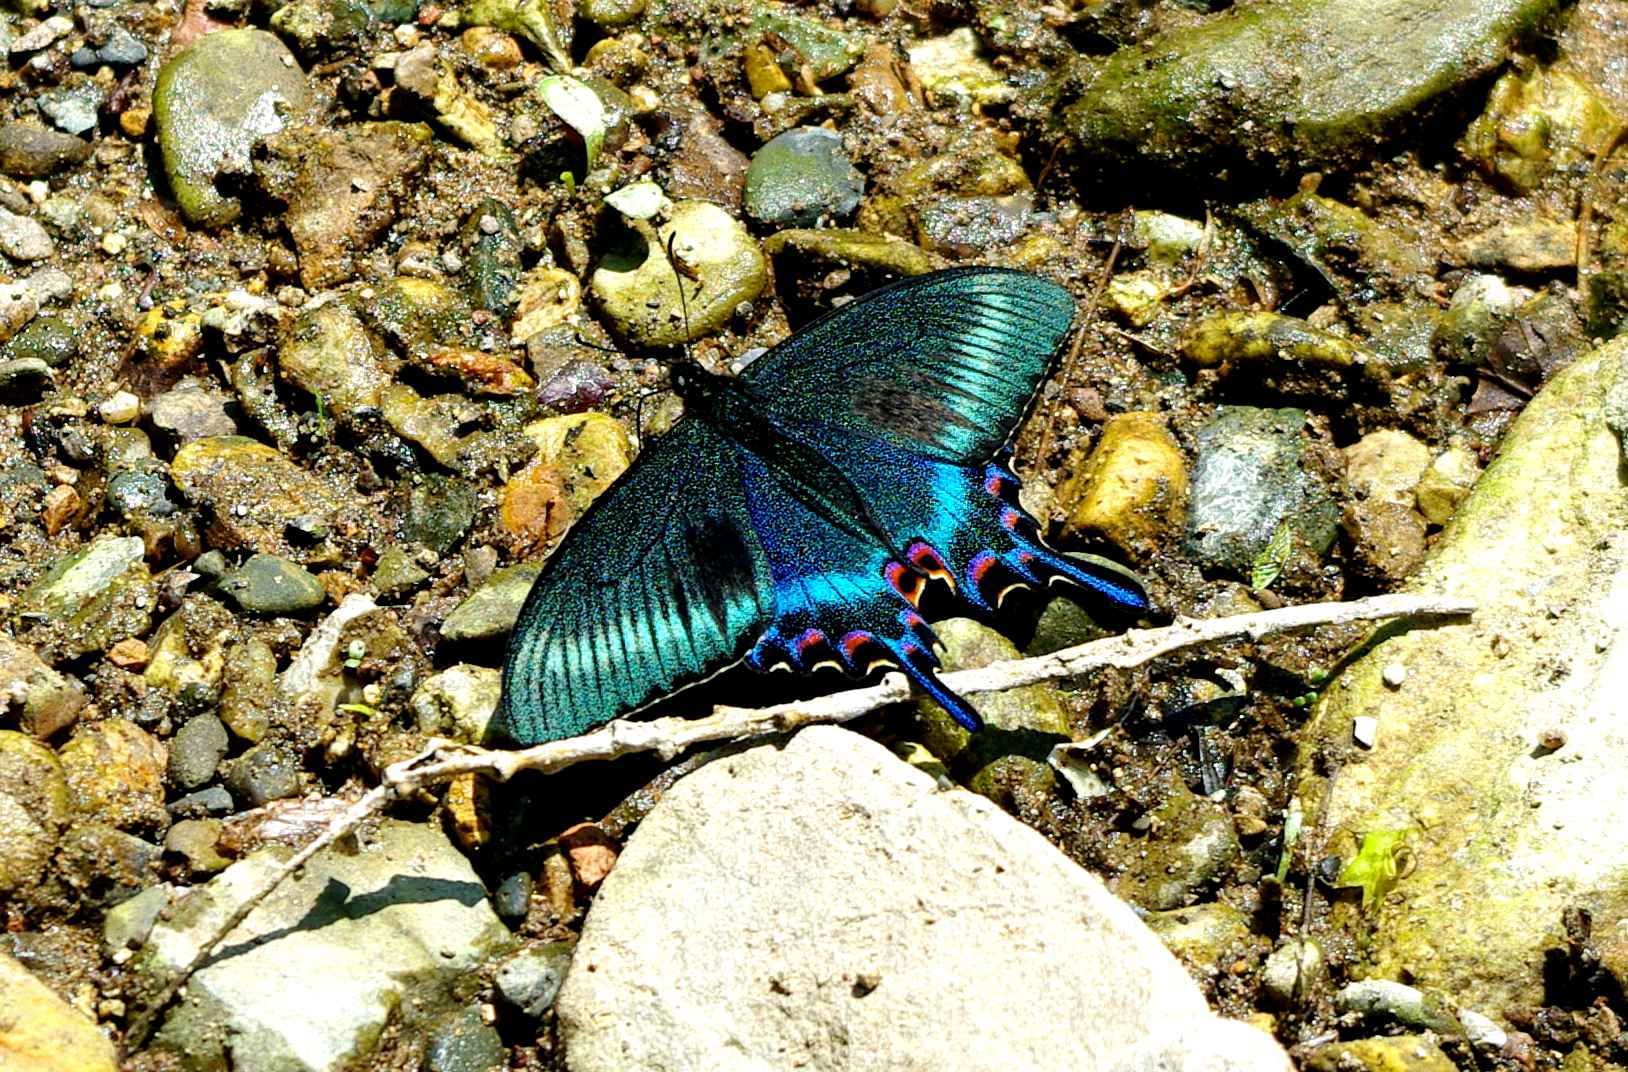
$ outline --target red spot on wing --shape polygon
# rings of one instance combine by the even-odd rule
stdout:
[[[825,641],[825,636],[820,630],[811,628],[807,630],[798,637],[795,644],[799,657],[804,656],[812,649]]]

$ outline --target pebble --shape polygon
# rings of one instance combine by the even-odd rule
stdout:
[[[1347,483],[1356,494],[1366,499],[1410,505],[1414,502],[1415,489],[1430,462],[1429,448],[1409,434],[1399,430],[1384,429],[1369,433],[1344,450]]]
[[[282,799],[296,795],[300,786],[300,765],[296,757],[271,742],[263,742],[251,748],[230,765],[226,777],[227,786],[235,798],[249,807],[259,807],[273,800]]]
[[[13,39],[8,46],[13,55],[39,51],[48,48],[73,30],[74,23],[72,19],[62,15],[53,15],[41,21],[29,30]]]
[[[764,254],[741,223],[719,206],[703,201],[675,202],[669,221],[657,229],[642,221],[631,221],[637,239],[608,254],[591,276],[588,290],[617,335],[638,346],[656,347],[677,345],[716,332],[736,316],[738,309],[754,302],[768,285],[768,265]],[[677,274],[665,254],[670,246],[684,267]],[[684,298],[680,298],[678,276],[693,276],[684,280]]]
[[[433,1024],[426,1035],[422,1072],[483,1072],[507,1066],[507,1052],[496,1029],[483,1021],[478,1008],[470,1007],[449,1014]]]
[[[60,752],[60,760],[77,811],[123,830],[162,829],[170,821],[164,809],[167,751],[164,744],[130,720],[115,718],[79,727]]]
[[[231,813],[235,807],[229,791],[220,786],[214,785],[185,795],[169,802],[167,809],[175,819],[212,817],[220,817]]]
[[[446,554],[462,540],[474,523],[478,502],[475,488],[465,480],[434,473],[415,474],[398,484],[392,497],[392,503],[400,520],[400,536],[404,542],[419,545],[439,555]]]
[[[149,419],[155,429],[166,434],[170,442],[180,445],[205,437],[235,435],[238,426],[225,411],[226,399],[219,393],[195,384],[186,384],[171,389],[153,398],[148,407]]]
[[[194,790],[212,780],[219,764],[226,754],[229,742],[226,728],[218,717],[212,714],[202,714],[186,722],[170,741],[169,748],[168,773],[171,783],[183,791]]]
[[[54,242],[41,224],[30,217],[20,215],[0,207],[0,252],[15,260],[34,261],[46,259],[53,256],[55,252]]]
[[[332,529],[339,517],[355,518],[365,507],[354,495],[346,496],[271,447],[240,435],[201,438],[181,446],[170,465],[170,478],[191,503],[205,510],[210,518],[207,533],[215,548],[226,551],[250,550],[293,557],[306,561],[322,557],[325,544],[295,547],[288,540],[289,527],[299,518],[315,515]]]
[[[80,138],[38,125],[19,121],[0,124],[0,172],[17,179],[34,179],[51,175],[84,162],[90,157],[92,150],[90,143]]]
[[[175,823],[167,833],[164,842],[164,852],[184,857],[189,876],[195,878],[216,873],[228,867],[231,861],[220,853],[219,844],[224,825],[220,819],[212,818],[182,819]]]
[[[846,219],[857,209],[865,188],[864,180],[845,153],[840,134],[822,127],[801,127],[777,135],[754,154],[745,177],[744,203],[747,214],[770,227],[805,226]]]
[[[1402,663],[1392,662],[1386,664],[1382,670],[1382,680],[1386,686],[1393,689],[1400,688],[1407,678],[1407,669]]]
[[[1283,942],[1269,954],[1262,968],[1260,978],[1263,999],[1267,1004],[1279,1008],[1297,1007],[1327,982],[1327,970],[1324,954],[1316,942],[1290,939]]]
[[[531,874],[525,870],[518,870],[508,875],[499,882],[492,899],[494,908],[500,918],[512,925],[517,925],[525,920],[528,915],[534,884]]]
[[[1185,522],[1189,481],[1184,456],[1161,416],[1153,413],[1124,413],[1110,418],[1090,454],[1075,466],[1075,474],[1058,488],[1058,503],[1070,533],[1105,537],[1126,553],[1149,555],[1169,533],[1180,531]]]
[[[94,131],[97,127],[99,113],[104,105],[105,95],[100,85],[92,80],[73,85],[65,85],[38,95],[37,102],[41,112],[48,117],[57,129],[70,135],[83,135]]]
[[[110,955],[134,949],[144,943],[160,915],[170,903],[172,892],[168,886],[156,885],[147,887],[132,897],[110,908],[103,919],[103,943]]]
[[[1371,749],[1375,746],[1377,739],[1378,720],[1374,716],[1355,716],[1352,720],[1352,738],[1355,743],[1366,749]]]
[[[52,668],[30,647],[0,635],[0,683],[6,690],[0,708],[11,713],[20,729],[38,740],[48,739],[73,725],[87,701],[84,689],[73,679]]]
[[[440,627],[440,635],[448,641],[463,641],[489,639],[507,634],[512,628],[524,601],[541,569],[541,564],[521,564],[497,571],[450,613]]]
[[[63,768],[50,748],[28,735],[14,730],[0,730],[0,896],[28,890],[41,878],[57,846],[58,840],[71,815],[71,799]]]
[[[1436,457],[1421,476],[1415,490],[1416,499],[1419,510],[1432,525],[1446,525],[1469,494],[1480,474],[1480,467],[1471,451],[1454,446]]]
[[[552,1006],[570,966],[574,942],[556,941],[532,946],[503,962],[494,973],[493,982],[499,996],[504,1003],[531,1021],[539,1020]]]
[[[325,602],[327,593],[317,578],[297,564],[279,556],[256,553],[237,568],[228,572],[219,582],[220,590],[245,612],[269,615],[284,615],[297,614],[317,608]]]

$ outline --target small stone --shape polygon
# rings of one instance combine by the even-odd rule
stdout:
[[[48,117],[57,129],[70,135],[83,135],[94,131],[98,122],[98,115],[105,101],[105,92],[96,81],[84,81],[74,85],[63,85],[41,94],[37,99],[41,113]]]
[[[164,885],[150,886],[128,899],[110,908],[104,917],[103,926],[104,946],[110,955],[136,948],[143,944],[163,911],[170,903],[172,890]]]
[[[139,637],[125,637],[125,639],[107,649],[107,661],[121,670],[142,670],[143,666],[147,666],[147,643]]]
[[[1265,1002],[1279,1008],[1295,1007],[1327,981],[1325,958],[1319,946],[1313,941],[1299,941],[1291,939],[1278,946],[1266,959],[1261,972],[1262,997]]]
[[[1420,478],[1415,491],[1419,510],[1432,525],[1446,525],[1468,495],[1480,474],[1480,467],[1471,451],[1455,447],[1447,450],[1433,460]]]
[[[131,392],[120,390],[98,405],[98,414],[107,424],[120,425],[134,423],[141,415],[141,400]]]
[[[217,784],[172,800],[167,806],[168,813],[175,819],[214,817],[229,815],[235,808],[229,791]]]
[[[1464,1027],[1466,1036],[1473,1045],[1482,1050],[1502,1050],[1509,1040],[1508,1033],[1490,1018],[1481,1013],[1467,1009],[1459,1009],[1458,1018]]]
[[[1012,100],[1018,91],[1003,78],[983,55],[977,35],[971,27],[963,26],[944,36],[922,41],[909,50],[910,64],[930,98],[947,103],[996,104]]]
[[[20,215],[0,207],[0,252],[15,260],[30,261],[44,260],[53,256],[55,252],[54,242],[41,224],[30,217]]]
[[[1151,555],[1172,532],[1179,532],[1185,522],[1189,479],[1184,456],[1162,419],[1154,413],[1125,413],[1110,418],[1090,455],[1075,466],[1075,473],[1058,488],[1058,504],[1064,514],[1066,527],[1073,534],[1105,537],[1126,553],[1142,556]]]
[[[776,136],[754,154],[746,175],[744,198],[746,212],[760,222],[773,227],[812,226],[821,221],[845,220],[857,209],[864,191],[864,180],[844,153],[841,136],[823,127],[801,127]]]
[[[17,179],[33,179],[51,175],[84,162],[91,156],[92,145],[83,139],[48,128],[24,122],[10,122],[0,126],[0,172]]]
[[[439,555],[448,553],[462,540],[474,523],[478,502],[475,490],[467,481],[427,472],[398,484],[392,497],[401,524],[400,535],[404,542],[418,544]]]
[[[529,871],[519,870],[508,875],[500,881],[493,895],[493,906],[500,918],[512,925],[517,925],[528,916],[534,884]]]
[[[167,751],[163,744],[129,719],[110,719],[80,727],[59,754],[77,812],[124,830],[162,829],[169,821],[163,807]]]
[[[293,56],[275,35],[259,29],[233,29],[205,34],[170,58],[160,70],[151,100],[165,169],[183,214],[192,224],[218,228],[238,218],[241,204],[217,187],[217,180],[248,174],[254,145],[292,121],[297,121],[312,104],[312,90]]]
[[[618,853],[615,842],[593,823],[581,823],[562,831],[558,838],[560,846],[564,848],[574,876],[580,887],[588,891],[596,889],[614,867]]]
[[[195,878],[209,875],[225,869],[232,862],[220,853],[219,844],[224,825],[221,819],[203,818],[199,819],[184,819],[174,824],[165,836],[164,851],[186,859],[189,877]]]
[[[30,647],[0,635],[0,711],[9,711],[17,720],[17,724],[23,731],[37,739],[48,739],[73,725],[86,703],[85,692],[76,681],[53,669]]]
[[[176,387],[154,398],[148,408],[148,416],[154,428],[165,434],[173,444],[182,445],[204,437],[234,435],[237,431],[236,423],[225,412],[226,398],[214,391],[195,384],[189,384]]]
[[[298,761],[281,747],[266,741],[250,749],[232,763],[226,776],[226,784],[234,796],[251,807],[259,807],[273,800],[282,799],[296,795],[300,786]]]
[[[570,942],[549,942],[530,947],[502,963],[494,974],[493,983],[502,1001],[530,1020],[539,1020],[553,1004],[570,966],[573,946]]]
[[[1452,1072],[1457,1066],[1443,1052],[1435,1039],[1428,1035],[1399,1035],[1395,1036],[1364,1038],[1346,1042],[1334,1042],[1311,1051],[1301,1066],[1309,1072],[1346,1072],[1351,1069],[1366,1072]]]
[[[1388,687],[1393,689],[1400,688],[1407,678],[1407,669],[1402,663],[1392,662],[1386,664],[1382,669],[1382,681]]]
[[[1538,735],[1538,748],[1542,753],[1547,754],[1553,753],[1566,745],[1568,738],[1564,732],[1555,728],[1548,728],[1541,731]]]
[[[1345,450],[1347,484],[1359,495],[1373,500],[1406,504],[1412,504],[1415,490],[1430,461],[1429,449],[1406,432],[1386,429],[1369,433]]]
[[[38,316],[0,346],[0,353],[8,357],[22,357],[35,358],[54,368],[63,366],[78,353],[78,331],[59,316]]]
[[[269,615],[286,615],[297,614],[317,608],[325,602],[328,595],[317,578],[297,564],[281,557],[267,554],[254,554],[241,566],[227,573],[220,581],[220,589],[244,611]]]
[[[191,718],[170,741],[168,769],[170,781],[183,792],[193,790],[212,780],[219,764],[226,754],[229,742],[226,730],[220,719],[211,713]]]
[[[589,290],[612,329],[634,345],[656,347],[675,345],[714,333],[735,317],[739,308],[756,300],[768,284],[767,259],[741,223],[716,205],[700,201],[676,202],[668,222],[654,229],[644,221],[631,221],[638,240],[619,250],[609,250],[590,278]],[[676,273],[666,254],[670,245],[681,266]],[[681,301],[678,279],[684,276],[684,295]]]
[[[426,1034],[422,1072],[484,1072],[507,1065],[507,1053],[497,1030],[483,1021],[477,1008],[466,1008],[446,1015],[434,1023]]]
[[[70,795],[62,765],[50,748],[22,732],[0,729],[0,896],[31,889],[41,878],[58,847],[58,840],[71,815]]]
[[[426,737],[439,736],[476,744],[486,741],[489,724],[496,711],[501,692],[501,675],[497,669],[464,664],[458,664],[426,678],[413,693],[408,705],[415,718],[417,731]]]
[[[74,24],[72,19],[62,15],[53,15],[42,20],[26,32],[12,39],[7,47],[13,55],[35,52],[48,48],[73,30]]]
[[[1393,980],[1379,979],[1366,979],[1348,983],[1334,995],[1334,1006],[1339,1013],[1356,1013],[1372,1020],[1399,1023],[1407,1027],[1457,1036],[1463,1030],[1460,1021],[1438,999],[1414,987]]]
[[[541,569],[540,564],[522,564],[497,571],[450,613],[440,627],[441,636],[448,641],[480,640],[504,635],[512,629],[524,601]]]
[[[1355,743],[1366,749],[1372,749],[1375,745],[1377,738],[1378,719],[1372,716],[1355,716],[1352,721],[1352,738]]]
[[[77,656],[106,650],[119,640],[146,632],[152,621],[152,594],[142,538],[108,535],[55,560],[42,576],[18,597],[16,610],[33,624],[24,637],[51,658],[56,655]]]
[[[381,554],[372,574],[371,584],[381,599],[398,598],[407,594],[429,579],[429,573],[420,567],[404,549],[393,545]]]
[[[514,37],[493,28],[484,26],[474,26],[464,30],[459,39],[459,44],[463,51],[484,67],[497,71],[507,71],[519,66],[524,57]]]
[[[72,485],[58,485],[48,493],[42,506],[41,517],[47,536],[54,539],[83,507],[83,501]]]
[[[576,277],[563,269],[541,267],[530,270],[521,281],[511,338],[517,345],[544,330],[569,321],[577,314],[581,301],[581,287]]]

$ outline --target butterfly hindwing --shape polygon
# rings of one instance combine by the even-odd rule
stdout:
[[[812,323],[749,365],[741,377],[768,417],[786,429],[829,429],[821,438],[831,450],[861,449],[877,439],[928,457],[964,465],[982,465],[1002,447],[1029,402],[1072,321],[1075,303],[1065,288],[1027,273],[991,268],[965,268],[909,278],[860,297]]]
[[[575,735],[677,690],[740,658],[772,618],[772,575],[746,506],[738,448],[702,421],[684,420],[653,446],[581,517],[549,560],[526,601],[511,635],[504,673],[500,728],[515,741],[535,742]]]

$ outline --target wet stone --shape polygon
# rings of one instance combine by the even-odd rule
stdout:
[[[5,697],[0,709],[9,711],[19,728],[38,739],[48,739],[72,725],[87,702],[84,689],[73,679],[54,670],[29,647],[0,635],[0,696]]]
[[[1110,418],[1092,452],[1076,467],[1075,475],[1058,488],[1058,499],[1071,533],[1103,536],[1125,551],[1146,556],[1171,532],[1180,530],[1185,520],[1188,480],[1185,460],[1173,436],[1159,417],[1150,413],[1126,413]]]
[[[1105,57],[1083,57],[1055,73],[1054,87],[1075,97],[1054,102],[1068,131],[1078,139],[1081,159],[1166,163],[1216,169],[1223,159],[1286,161],[1336,160],[1413,118],[1433,99],[1500,66],[1514,41],[1533,28],[1556,6],[1553,0],[1384,0],[1356,6],[1337,0],[1292,0],[1264,8],[1236,7],[1207,20],[1183,24]]]
[[[232,862],[220,853],[219,844],[224,824],[218,818],[184,819],[174,824],[164,838],[165,853],[182,857],[186,862],[189,875],[195,877],[212,874],[226,868]]]
[[[203,714],[187,721],[170,741],[168,767],[169,780],[180,790],[189,791],[198,788],[213,779],[217,768],[228,748],[228,738],[226,730],[220,719],[211,714]]]
[[[8,1066],[28,1072],[115,1072],[120,1067],[113,1044],[91,1020],[64,1000],[13,957],[0,952],[0,991],[6,995],[6,1021],[0,1025],[0,1054],[5,1055]]]
[[[36,647],[50,659],[57,655],[76,656],[103,650],[128,636],[145,634],[151,623],[153,598],[142,539],[135,537],[105,536],[56,561],[43,576],[20,595],[15,608],[21,622],[28,626],[26,640],[38,636]]]
[[[60,87],[42,94],[37,99],[40,110],[57,129],[72,136],[84,135],[95,130],[98,122],[98,115],[104,103],[104,92],[96,82],[87,81]]]
[[[470,289],[478,306],[504,316],[511,312],[516,304],[520,278],[523,272],[520,256],[523,243],[513,213],[505,204],[488,197],[466,220],[461,235],[467,253],[466,266]]]
[[[302,126],[268,138],[264,157],[255,164],[262,186],[288,206],[283,219],[299,256],[301,281],[308,291],[332,286],[356,274],[359,259],[395,220],[397,200],[405,193],[407,182],[425,166],[432,135],[429,127],[416,123],[385,122],[348,124],[338,128]]]
[[[222,680],[219,716],[230,732],[239,739],[253,744],[259,742],[270,729],[271,714],[278,697],[276,676],[277,662],[275,654],[264,640],[256,638],[232,647],[227,654]]]
[[[439,554],[446,554],[463,538],[473,524],[478,501],[473,486],[461,479],[432,473],[419,475],[398,485],[393,496],[401,519],[401,537],[403,541],[421,545]]]
[[[144,942],[160,915],[170,903],[171,891],[164,885],[152,885],[109,909],[103,920],[103,943],[110,954],[136,948]]]
[[[637,220],[631,231],[610,247],[590,278],[589,291],[613,330],[629,342],[644,346],[671,346],[715,332],[735,316],[738,308],[756,300],[768,283],[766,258],[740,222],[712,203],[693,201],[675,203],[669,221],[657,229]],[[669,246],[684,267],[677,273],[665,254]],[[681,301],[677,275],[690,275]]]
[[[51,368],[61,367],[79,352],[75,329],[59,316],[38,316],[0,346],[0,360],[23,359],[37,360]]]
[[[0,208],[0,253],[15,260],[36,261],[51,257],[55,252],[54,242],[43,226],[35,219]]]
[[[256,554],[220,579],[220,589],[241,609],[250,613],[273,615],[297,614],[314,609],[326,600],[326,591],[315,577],[297,564],[281,557],[264,554]]]
[[[300,787],[298,759],[280,747],[264,741],[250,749],[230,764],[225,780],[234,797],[249,807],[259,807],[271,801],[297,795]]]
[[[425,1039],[424,1072],[483,1072],[506,1064],[507,1052],[496,1029],[483,1021],[478,1008],[470,1007],[448,1014],[431,1026]]]
[[[205,437],[234,435],[237,431],[236,423],[225,412],[225,397],[211,390],[197,385],[187,385],[174,388],[151,400],[148,406],[148,417],[155,429],[165,434],[172,443],[183,444]]]
[[[41,178],[80,164],[89,158],[92,150],[88,141],[52,129],[23,122],[9,122],[0,127],[0,172],[17,179]]]
[[[450,641],[463,641],[487,639],[503,635],[511,630],[532,584],[541,570],[541,564],[522,564],[497,571],[447,616],[439,629],[442,637]]]
[[[819,222],[847,219],[857,208],[864,191],[864,180],[845,154],[839,133],[820,127],[802,127],[778,135],[754,154],[746,175],[744,198],[746,212],[759,222],[772,227],[811,226]]]
[[[166,62],[159,73],[153,96],[153,113],[166,173],[183,213],[192,224],[215,228],[234,221],[242,210],[239,201],[222,193],[216,182],[228,177],[248,175],[253,146],[311,107],[311,86],[290,52],[273,34],[257,29],[235,29],[206,34]]]
[[[210,786],[168,802],[167,809],[174,819],[218,817],[230,814],[235,808],[229,791],[220,786]]]
[[[540,1019],[552,1005],[569,968],[574,947],[572,943],[560,941],[532,946],[502,963],[494,974],[493,982],[502,1001],[525,1017],[534,1021]]]
[[[59,754],[77,812],[124,830],[162,829],[169,821],[163,807],[167,751],[164,744],[130,720],[114,719],[80,727]]]
[[[534,882],[528,871],[520,870],[512,873],[501,880],[493,894],[493,907],[501,919],[513,925],[523,921],[528,915]]]
[[[224,551],[251,550],[312,561],[324,556],[326,541],[310,547],[291,545],[286,534],[298,519],[316,515],[333,529],[341,517],[354,516],[361,506],[352,497],[348,499],[271,447],[242,436],[201,438],[180,448],[171,464],[171,476],[183,495],[207,512],[206,533],[214,546]]]
[[[398,546],[392,546],[382,553],[371,577],[372,586],[381,598],[398,598],[404,596],[429,579],[429,573],[417,565],[408,553]]]
[[[69,820],[71,804],[67,782],[59,760],[47,746],[20,732],[0,729],[0,895],[27,890],[40,879],[57,846],[58,838]]]
[[[1291,554],[1318,560],[1333,542],[1339,514],[1325,485],[1302,467],[1301,427],[1306,423],[1304,411],[1222,407],[1198,433],[1198,460],[1193,473],[1188,524],[1188,550],[1203,564],[1248,576],[1259,555],[1266,551],[1280,525],[1286,526],[1291,539]]]

